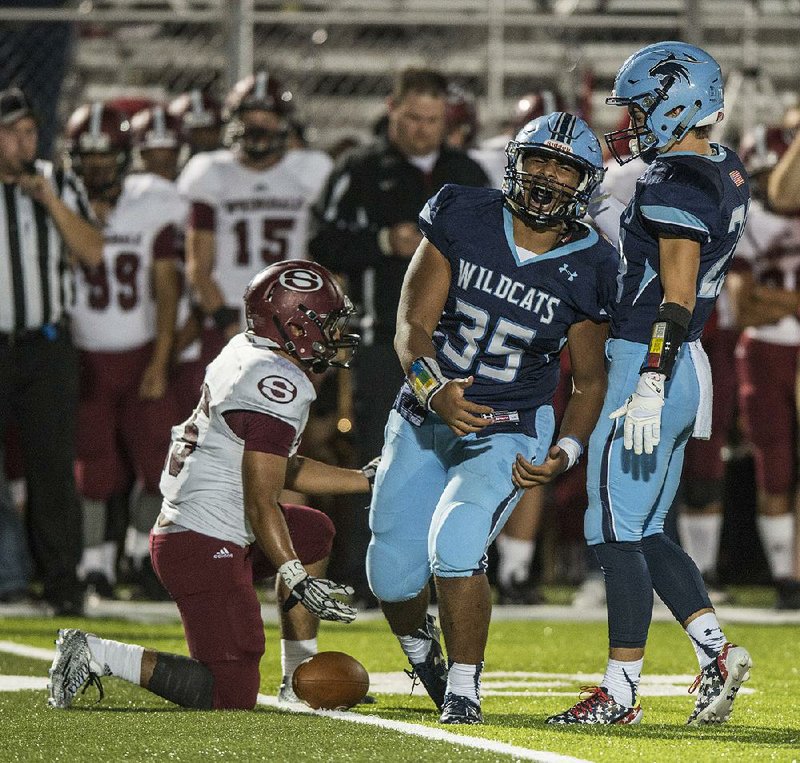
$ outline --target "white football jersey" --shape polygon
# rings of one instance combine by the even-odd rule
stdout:
[[[263,341],[242,332],[235,336],[207,368],[200,402],[190,418],[172,429],[172,444],[161,478],[160,486],[163,497],[162,512],[171,521],[194,531],[243,546],[252,543],[255,537],[245,515],[243,492],[242,467],[244,443],[229,427],[224,418],[226,411],[249,411],[267,414],[290,425],[297,433],[289,454],[295,454],[307,421],[310,406],[316,396],[313,385],[304,372],[289,360],[266,347]]]
[[[735,257],[748,263],[757,284],[791,291],[800,290],[800,218],[777,215],[770,212],[755,199],[751,204],[744,232],[736,250]],[[800,345],[800,322],[793,316],[786,316],[775,324],[747,328],[744,333],[762,342],[784,345]]]
[[[259,171],[244,167],[231,150],[224,149],[213,152],[197,154],[187,163],[178,180],[179,189],[188,201],[207,204],[214,209],[215,259],[213,276],[221,291],[227,307],[241,308],[243,294],[252,277],[268,265],[288,259],[307,259],[309,210],[325,182],[332,167],[332,160],[324,152],[305,149],[288,151],[278,163],[267,170]]]
[[[156,310],[152,284],[152,270],[155,243],[164,229],[184,227],[188,208],[173,183],[153,174],[137,173],[125,177],[121,194],[104,228],[103,264],[93,269],[75,265],[75,300],[72,312],[72,331],[75,345],[84,350],[113,352],[129,350],[144,345],[156,336]]]

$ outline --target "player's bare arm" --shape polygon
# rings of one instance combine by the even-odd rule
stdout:
[[[795,315],[800,307],[800,294],[794,291],[758,285],[750,272],[735,272],[727,274],[725,286],[730,295],[737,326],[741,329],[773,324],[785,317]]]
[[[663,303],[672,303],[677,304],[689,311],[693,312],[696,300],[697,281],[700,259],[700,243],[689,239],[662,237],[659,240],[660,276],[664,292]]]
[[[433,333],[441,317],[449,289],[451,274],[450,266],[446,258],[431,242],[423,238],[412,259],[403,284],[397,316],[397,328],[394,345],[405,374],[419,377],[411,367],[420,359],[430,364],[436,354],[432,339]],[[492,409],[487,406],[472,403],[464,397],[464,391],[474,382],[471,377],[446,381],[431,394],[428,407],[439,415],[458,436],[479,431],[492,422],[490,418],[481,418],[481,414],[490,414]]]
[[[795,213],[800,209],[800,133],[794,139],[791,145],[770,174],[768,182],[768,197],[770,206],[775,212],[784,214]]]
[[[303,493],[334,495],[368,493],[371,489],[371,482],[363,469],[348,469],[323,463],[303,456],[293,456],[288,459],[286,473],[285,488]]]
[[[584,451],[601,412],[607,387],[604,347],[608,332],[608,324],[587,320],[572,325],[568,332],[568,347],[572,369],[573,389],[562,420],[557,443],[551,447],[543,464],[535,466],[520,453],[512,467],[512,480],[517,487],[528,488],[548,483],[575,464]]]
[[[284,487],[287,467],[287,459],[281,456],[255,451],[245,450],[242,462],[243,491],[246,516],[258,543],[276,569],[280,568],[284,563],[297,558],[278,499]]]
[[[156,307],[156,333],[153,354],[140,382],[139,393],[143,399],[161,399],[166,391],[169,364],[175,337],[175,327],[180,289],[178,274],[175,259],[154,259],[152,275]]]
[[[73,211],[59,198],[49,180],[39,175],[21,175],[18,182],[21,190],[47,209],[72,256],[85,265],[91,268],[101,264],[103,257],[103,236],[102,231]]]
[[[189,226],[186,235],[186,272],[188,280],[204,313],[212,316],[226,306],[220,289],[213,276],[216,246],[216,237],[212,231],[199,229]],[[232,322],[227,328],[229,337],[238,331],[238,322]]]

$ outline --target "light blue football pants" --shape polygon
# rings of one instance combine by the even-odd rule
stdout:
[[[637,541],[647,536],[662,532],[665,518],[675,496],[681,476],[685,446],[691,434],[699,403],[699,384],[693,361],[687,345],[681,347],[670,379],[665,386],[665,404],[662,409],[660,442],[651,454],[637,455],[623,446],[623,418],[611,420],[608,415],[622,405],[635,390],[647,350],[647,345],[619,339],[610,339],[607,344],[607,354],[610,359],[608,390],[597,425],[590,439],[587,473],[587,487],[589,502],[584,524],[585,536],[588,544]]]
[[[371,540],[367,554],[367,572],[370,586],[377,599],[389,602],[405,601],[414,597],[425,587],[432,573],[441,577],[465,577],[485,573],[487,548],[501,530],[522,494],[511,482],[511,468],[517,453],[521,453],[534,463],[542,463],[551,444],[554,428],[554,415],[551,406],[543,406],[536,413],[536,437],[513,433],[499,433],[481,437],[471,434],[458,438],[437,415],[431,413],[420,427],[412,426],[395,411],[391,411],[385,430],[385,440],[372,498],[370,513]]]

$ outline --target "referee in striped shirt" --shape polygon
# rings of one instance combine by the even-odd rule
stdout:
[[[73,471],[75,418],[78,390],[77,357],[69,338],[67,316],[71,291],[69,276],[70,257],[91,268],[102,262],[103,241],[101,232],[88,220],[88,203],[76,182],[45,161],[36,161],[30,133],[37,134],[34,117],[20,89],[12,88],[0,92],[0,457],[5,446],[5,428],[10,419],[17,422],[28,491],[27,521],[30,550],[43,584],[44,599],[60,614],[79,614],[83,607],[83,594],[75,572],[82,552],[81,516],[75,492]]]

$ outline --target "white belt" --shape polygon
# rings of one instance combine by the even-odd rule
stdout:
[[[699,401],[692,436],[698,439],[710,439],[712,427],[712,418],[713,398],[712,375],[709,360],[700,340],[696,340],[687,344],[692,361],[694,365],[699,387]]]

